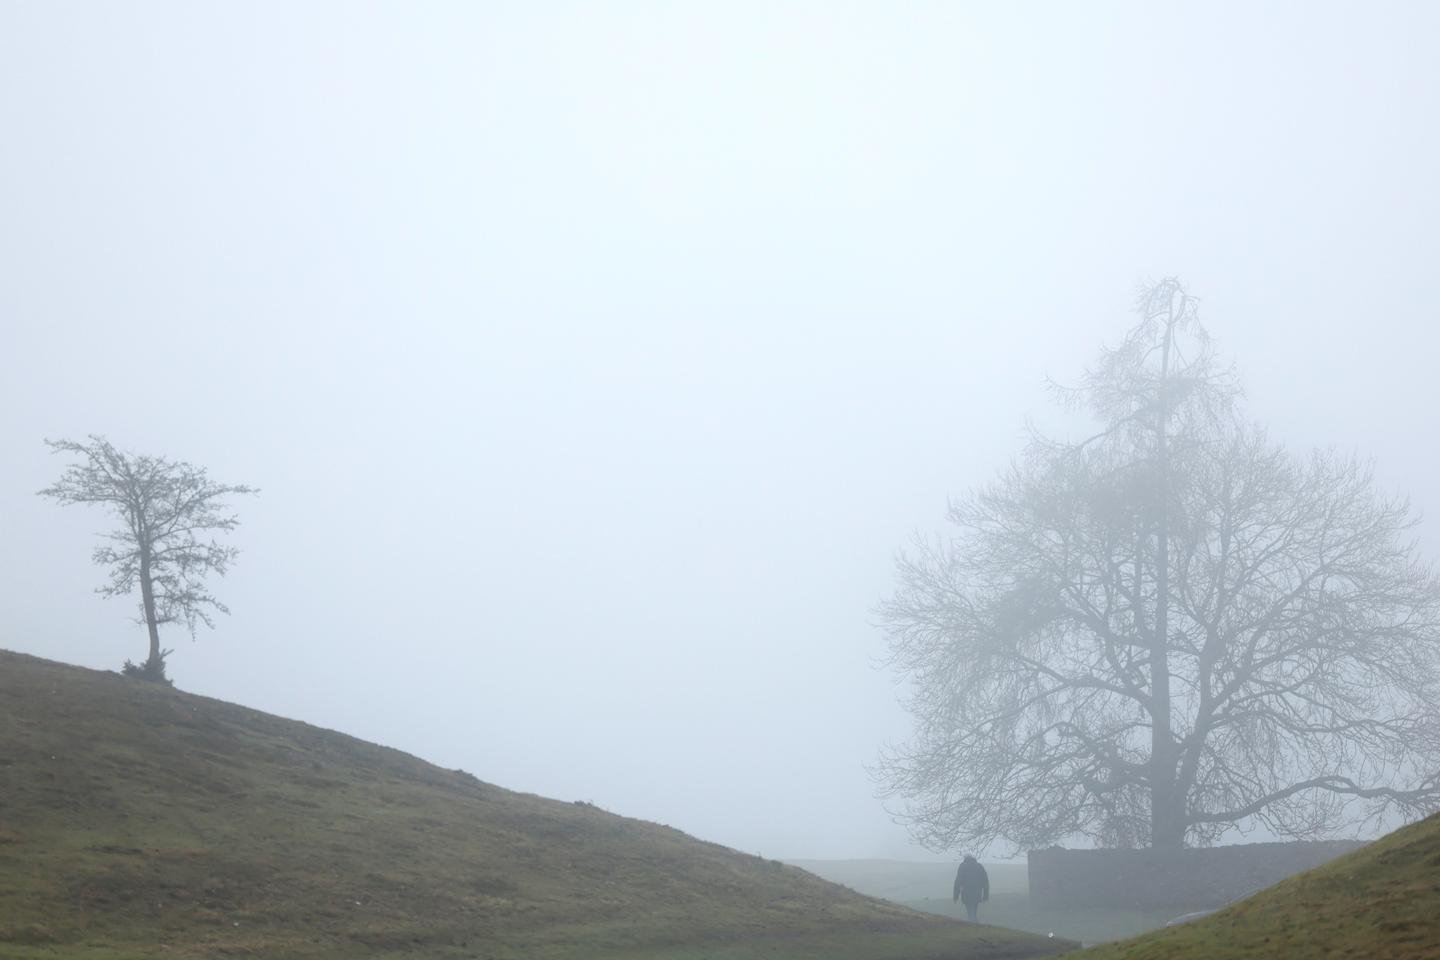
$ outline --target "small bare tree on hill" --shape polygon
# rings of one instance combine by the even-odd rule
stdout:
[[[137,667],[126,660],[126,673],[156,680],[165,680],[164,658],[170,652],[161,649],[159,631],[164,624],[183,623],[193,637],[198,622],[213,628],[212,612],[229,613],[228,608],[207,589],[204,579],[211,573],[223,576],[240,551],[204,535],[233,530],[239,523],[226,504],[227,497],[257,493],[253,487],[212,482],[204,468],[159,457],[135,455],[120,451],[102,436],[91,435],[85,443],[68,440],[46,441],[52,452],[76,456],[56,483],[38,493],[64,504],[97,504],[110,507],[122,522],[94,552],[93,561],[110,568],[108,581],[96,591],[106,598],[140,592],[139,622],[146,626],[149,638],[149,658]]]
[[[1297,459],[1239,415],[1234,377],[1216,366],[1191,296],[1172,278],[1143,292],[1138,325],[1119,348],[1105,352],[1070,398],[1088,407],[1100,426],[1088,440],[1061,443],[1038,438],[996,482],[950,504],[951,537],[920,539],[899,558],[898,589],[880,610],[893,666],[911,679],[915,740],[885,754],[875,773],[919,840],[937,848],[979,848],[997,840],[1032,849],[1078,834],[1103,845],[1169,848],[1213,842],[1231,828],[1259,823],[1281,837],[1316,838],[1396,811],[1413,817],[1440,806],[1440,583],[1410,536],[1414,520],[1405,500],[1379,493],[1366,465],[1326,452]]]

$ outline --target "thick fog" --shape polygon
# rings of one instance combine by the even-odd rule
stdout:
[[[410,4],[5,3],[0,21],[0,646],[107,670],[146,653],[131,603],[93,595],[105,574],[88,559],[108,516],[35,497],[61,470],[41,440],[101,433],[123,448],[206,464],[216,479],[260,486],[259,498],[238,500],[240,561],[215,590],[234,612],[192,643],[181,629],[164,636],[177,686],[387,743],[495,783],[672,824],[698,836],[774,857],[923,856],[875,799],[864,765],[908,729],[871,611],[892,584],[892,555],[914,530],[939,530],[948,496],[987,480],[1021,447],[1026,417],[1053,422],[1045,377],[1073,381],[1100,345],[1125,333],[1137,282],[1176,273],[1203,299],[1202,318],[1245,380],[1250,411],[1296,450],[1323,443],[1374,457],[1383,483],[1440,512],[1437,424],[1440,7],[1432,4]]]

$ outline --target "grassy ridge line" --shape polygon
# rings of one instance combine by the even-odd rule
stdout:
[[[1213,958],[1309,960],[1313,958],[1386,958],[1390,960],[1433,960],[1440,957],[1440,813],[1402,828],[1363,849],[1291,878],[1202,920],[1081,953],[1086,960],[1209,960]]]
[[[12,653],[0,652],[0,956],[117,958],[130,956],[447,957],[532,958],[849,958],[1014,957],[1054,952],[1065,945],[994,928],[957,924],[855,894],[794,868],[691,838],[672,828],[613,815],[593,807],[515,793],[382,746],[222,702]]]

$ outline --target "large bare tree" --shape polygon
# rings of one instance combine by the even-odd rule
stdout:
[[[253,487],[212,482],[204,468],[155,456],[134,455],[120,451],[102,436],[91,435],[85,443],[70,440],[46,441],[53,452],[75,456],[56,483],[38,493],[64,504],[99,504],[110,508],[122,522],[94,552],[93,561],[110,568],[108,581],[96,591],[107,597],[140,593],[138,622],[145,624],[149,638],[149,658],[137,668],[127,662],[127,672],[154,679],[164,679],[164,657],[159,634],[162,624],[183,623],[193,637],[198,622],[213,628],[212,612],[229,613],[228,608],[209,591],[204,582],[209,574],[223,575],[238,554],[237,548],[220,544],[209,534],[232,531],[239,523],[226,504],[227,497],[256,493]]]
[[[1139,322],[1119,348],[1105,351],[1070,398],[1085,405],[1099,425],[1093,437],[1068,443],[1037,438],[996,482],[950,504],[951,535],[919,539],[898,560],[898,589],[879,609],[893,665],[911,681],[915,738],[883,755],[876,775],[917,838],[933,847],[1040,846],[1078,835],[1111,846],[1207,844],[1231,829],[1260,824],[1282,837],[1314,838],[1392,814],[1417,815],[1440,807],[1440,583],[1410,536],[1414,521],[1406,501],[1379,492],[1365,464],[1326,452],[1294,457],[1239,414],[1235,378],[1216,364],[1190,294],[1171,278],[1142,292]]]

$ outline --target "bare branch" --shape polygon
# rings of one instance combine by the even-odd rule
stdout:
[[[238,554],[237,548],[219,544],[208,534],[232,531],[239,523],[226,504],[231,496],[257,494],[255,487],[211,482],[204,468],[159,457],[134,455],[120,451],[102,436],[91,435],[85,443],[69,440],[46,441],[53,452],[73,456],[56,483],[38,492],[63,504],[99,504],[109,506],[121,523],[94,552],[93,561],[109,568],[108,579],[97,591],[107,598],[141,592],[140,621],[146,624],[150,635],[152,665],[162,656],[157,630],[162,624],[183,623],[193,637],[198,623],[213,628],[212,612],[228,613],[228,609],[203,586],[210,573],[223,576]]]
[[[877,611],[889,644],[889,664],[912,682],[906,705],[916,723],[913,741],[885,752],[873,774],[919,840],[934,846],[1041,845],[1079,834],[1103,843],[1134,843],[1149,837],[1162,816],[1179,825],[1166,842],[1211,843],[1230,828],[1256,821],[1283,835],[1312,837],[1397,811],[1408,816],[1440,807],[1440,595],[1440,579],[1416,551],[1408,503],[1378,494],[1368,465],[1324,452],[1295,458],[1238,415],[1239,388],[1231,370],[1216,365],[1192,296],[1169,278],[1146,288],[1137,302],[1141,320],[1119,347],[1105,351],[1067,401],[1084,403],[1100,423],[1084,441],[1065,444],[1037,437],[994,483],[950,504],[950,536],[919,539],[897,561],[897,590]]]

